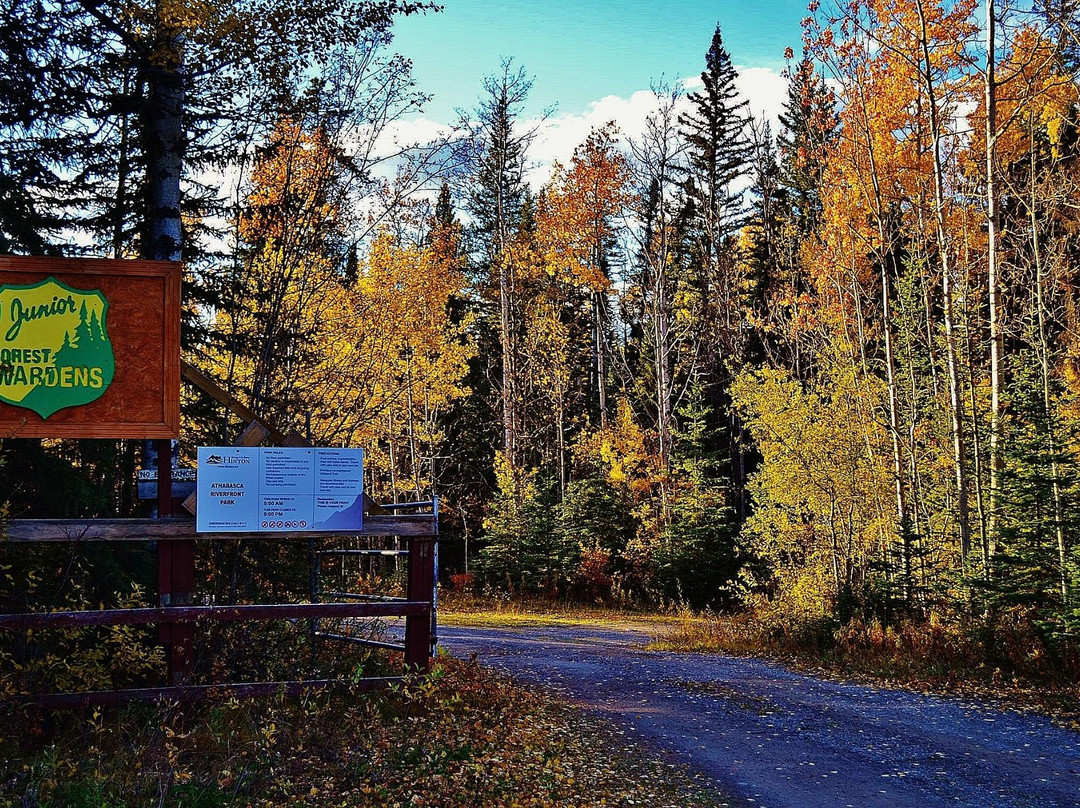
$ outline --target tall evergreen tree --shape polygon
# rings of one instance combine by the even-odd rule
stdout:
[[[726,391],[733,373],[746,362],[746,330],[743,326],[747,306],[736,234],[746,221],[746,207],[743,194],[735,185],[750,172],[753,153],[747,102],[739,96],[736,84],[737,76],[717,25],[705,58],[706,66],[701,75],[702,90],[689,94],[690,111],[678,118],[687,149],[686,179],[688,251],[686,283],[690,294],[698,299],[694,311],[702,337],[698,367],[704,381],[709,412],[715,420],[715,438],[725,444],[729,462],[727,472],[739,503],[743,501],[745,462],[741,428]]]
[[[799,318],[801,304],[812,286],[802,264],[801,247],[819,227],[822,212],[821,189],[827,150],[835,138],[839,123],[834,107],[834,98],[810,57],[805,54],[798,63],[787,69],[787,97],[780,118],[781,127],[772,161],[780,167],[766,176],[759,170],[751,191],[762,198],[766,184],[776,188],[770,218],[772,222],[768,253],[771,266],[765,279],[764,304],[760,314],[762,347],[773,365],[789,367],[798,378],[805,378],[809,371],[809,359],[815,352],[812,346],[802,344],[806,337],[791,327]]]
[[[1031,622],[1049,642],[1076,625],[1069,625],[1066,595],[1076,582],[1062,566],[1064,559],[1059,551],[1059,533],[1065,536],[1066,546],[1074,546],[1080,525],[1076,517],[1077,471],[1075,456],[1060,447],[1075,440],[1075,425],[1066,423],[1055,410],[1047,411],[1047,402],[1038,374],[1039,363],[1032,351],[1017,355],[1011,369],[1011,407],[1003,442],[1004,465],[1002,470],[1000,535],[994,558],[994,573],[988,583],[990,604],[997,613],[1012,613]],[[1053,390],[1052,408],[1057,405],[1059,391]],[[1062,592],[1061,580],[1067,581],[1066,592]]]
[[[535,130],[522,129],[520,116],[533,82],[522,66],[514,69],[512,60],[503,60],[500,72],[485,78],[474,131],[474,143],[476,155],[474,189],[469,201],[469,209],[474,221],[473,237],[487,295],[497,301],[501,363],[499,374],[504,453],[512,475],[518,468],[518,444],[521,430],[520,395],[517,341],[516,276],[511,243],[523,213],[527,192],[524,176],[526,152]]]
[[[813,230],[819,219],[821,211],[820,189],[825,163],[825,150],[835,137],[838,125],[834,98],[809,56],[805,55],[796,65],[786,71],[788,80],[787,95],[780,118],[782,129],[778,139],[782,183],[787,192],[790,208],[790,215],[800,233],[805,234]]]
[[[703,260],[708,266],[716,263],[724,242],[742,223],[743,199],[733,185],[748,172],[752,149],[747,130],[749,118],[747,101],[740,98],[736,85],[737,73],[723,44],[720,28],[717,24],[706,57],[706,69],[701,73],[702,89],[687,96],[692,110],[681,115],[679,121],[687,146],[687,171],[688,193],[695,204],[700,231],[698,238]]]

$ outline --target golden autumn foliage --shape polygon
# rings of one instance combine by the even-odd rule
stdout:
[[[807,386],[777,370],[742,374],[731,392],[762,455],[762,465],[751,484],[757,507],[743,529],[756,556],[767,562],[772,579],[763,582],[773,591],[779,609],[794,615],[818,617],[830,612],[843,589],[859,589],[868,579],[870,562],[880,556],[889,537],[896,535],[895,514],[889,509],[890,483],[885,458],[887,454],[885,430],[864,418],[860,400],[864,393],[851,371],[839,366],[827,377]]]
[[[841,104],[839,137],[826,149],[822,187],[823,215],[819,246],[808,254],[821,300],[843,305],[853,320],[851,295],[873,294],[877,264],[895,248],[901,232],[924,250],[933,250],[933,201],[930,114],[921,59],[922,41],[915,3],[902,0],[851,4],[839,27],[848,35],[819,42],[819,54],[834,69]],[[964,70],[968,57],[963,48],[974,32],[974,3],[967,0],[951,4],[927,3],[924,8],[927,19],[926,43],[931,55],[931,77],[944,115],[950,120],[975,99],[978,89]],[[956,208],[949,199],[945,216],[952,218]],[[947,152],[956,154],[955,144]]]
[[[238,221],[238,234],[250,248],[243,275],[229,292],[228,305],[217,313],[214,324],[220,348],[209,355],[211,371],[261,413],[288,428],[309,429],[313,440],[328,445],[364,445],[376,469],[390,461],[378,446],[392,444],[412,460],[406,475],[411,489],[418,487],[421,474],[419,454],[430,457],[442,436],[436,425],[439,413],[467,391],[461,384],[473,349],[466,335],[470,320],[451,322],[448,302],[463,289],[457,233],[443,233],[424,245],[403,245],[386,232],[376,237],[365,257],[351,269],[341,250],[346,223],[339,151],[320,129],[310,134],[294,123],[284,120],[253,169],[247,210]]]
[[[556,163],[537,216],[538,239],[548,273],[569,283],[596,292],[607,292],[611,284],[604,264],[609,243],[615,232],[615,222],[631,201],[628,190],[629,172],[625,157],[616,148],[617,129],[612,122],[592,131],[584,142],[575,150],[569,168]]]
[[[650,446],[655,443],[655,436],[638,424],[632,408],[626,399],[620,399],[617,404],[617,414],[609,428],[585,433],[574,446],[575,462],[588,471],[601,473],[611,484],[625,488],[637,502],[647,499],[662,474],[660,460]]]

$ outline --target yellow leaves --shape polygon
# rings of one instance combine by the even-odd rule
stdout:
[[[827,285],[837,276],[866,274],[866,256],[882,256],[892,248],[898,222],[917,240],[932,241],[934,217],[931,213],[934,142],[923,43],[930,55],[930,72],[942,148],[952,154],[952,123],[959,110],[974,102],[978,88],[972,84],[968,59],[963,47],[975,29],[972,0],[922,4],[926,25],[924,34],[918,6],[911,0],[871,0],[851,4],[846,13],[853,30],[866,29],[866,36],[852,34],[847,41],[849,51],[838,54],[837,77],[842,86],[839,136],[828,149],[823,201],[822,259],[818,268],[819,284]]]
[[[373,446],[398,439],[396,424],[408,423],[409,434],[427,444],[423,453],[437,456],[437,413],[450,401],[466,393],[460,384],[474,350],[468,338],[469,318],[450,321],[448,302],[464,288],[458,257],[459,233],[440,231],[429,246],[402,245],[386,232],[377,236],[364,259],[341,252],[349,225],[339,148],[320,127],[312,131],[291,120],[282,119],[253,166],[247,208],[236,224],[250,258],[215,323],[220,348],[209,355],[212,373],[264,415],[289,428],[305,429],[309,419],[312,438],[321,443]],[[376,464],[384,459],[374,450],[369,459]]]
[[[862,415],[864,409],[878,406],[878,401],[859,401],[868,394],[856,384],[853,372],[835,367],[814,386],[804,385],[780,371],[741,374],[732,387],[733,399],[744,415],[763,457],[761,466],[750,484],[758,507],[744,529],[758,556],[771,562],[781,594],[804,610],[823,610],[841,586],[859,579],[882,536],[896,533],[888,503],[890,479],[884,463],[885,430]]]
[[[168,30],[184,31],[196,29],[218,16],[216,4],[207,0],[156,0],[155,6],[159,23]]]
[[[625,398],[619,398],[615,417],[607,429],[584,433],[575,444],[573,451],[575,462],[602,474],[612,483],[626,490],[634,502],[645,502],[664,475],[660,459],[651,448],[654,437],[637,423],[632,407]]]
[[[1045,132],[1054,158],[1060,157],[1063,128],[1076,101],[1078,89],[1072,77],[1061,71],[1056,44],[1042,36],[1035,28],[1025,27],[1017,31],[1012,42],[1012,49],[998,67],[998,76],[1002,86],[998,91],[997,108],[998,125],[1001,129],[996,140],[997,156],[1006,164],[1022,160],[1033,149],[1037,149],[1041,133]],[[978,159],[985,159],[985,135],[978,131],[973,150]],[[985,106],[981,104],[976,112],[979,118],[985,117]]]
[[[331,228],[338,220],[340,204],[334,193],[333,185],[338,171],[338,150],[331,142],[325,129],[305,130],[299,123],[282,118],[255,164],[251,178],[253,188],[248,198],[250,211],[239,220],[238,229],[242,238],[255,241],[286,238],[300,224],[311,229]]]

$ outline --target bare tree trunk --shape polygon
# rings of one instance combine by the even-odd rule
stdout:
[[[129,115],[126,111],[121,115],[120,124],[120,134],[119,153],[117,167],[117,185],[112,239],[113,257],[117,259],[123,258],[125,213],[127,209],[127,190],[130,168],[130,124]],[[122,97],[127,98],[131,93],[129,71],[125,69],[121,89]]]
[[[891,240],[885,224],[885,210],[881,192],[875,153],[871,139],[866,104],[860,110],[862,114],[864,142],[870,166],[879,245],[876,251],[880,266],[882,313],[882,329],[884,333],[888,402],[889,431],[891,440],[893,484],[898,527],[901,535],[904,565],[904,599],[910,601],[912,593],[912,571],[911,567],[912,551],[910,540],[908,505],[906,500],[905,467],[900,437],[899,408],[895,354],[893,343],[889,269],[893,264],[893,275],[897,275]]]
[[[885,341],[886,374],[888,397],[889,422],[892,453],[895,502],[902,543],[904,570],[904,597],[909,603],[913,596],[913,582],[911,534],[904,479],[905,467],[900,438],[899,409],[894,350],[892,338],[890,287],[886,260],[881,260],[881,284],[883,330]]]
[[[990,538],[988,524],[987,499],[984,485],[983,452],[983,432],[980,426],[980,417],[977,394],[977,383],[975,357],[977,353],[971,323],[977,321],[977,315],[972,306],[969,238],[967,229],[965,224],[964,235],[964,247],[965,287],[961,293],[964,301],[963,316],[967,324],[966,335],[968,402],[970,409],[970,417],[973,473],[972,478],[978,522],[980,547],[984,577],[989,576]]]
[[[995,158],[997,133],[996,84],[996,7],[995,0],[986,0],[986,47],[985,94],[986,206],[988,244],[987,251],[988,268],[987,272],[990,344],[991,419],[989,444],[990,448],[989,541],[984,559],[985,573],[988,577],[997,534],[997,514],[1002,463],[1000,442],[1003,339],[1000,320],[1000,295],[997,250],[997,211]]]
[[[671,373],[669,365],[670,347],[670,327],[665,273],[662,266],[657,274],[655,298],[657,310],[655,320],[657,403],[658,411],[658,436],[661,461],[664,469],[670,468],[672,441],[671,411],[673,394],[671,387]]]
[[[411,347],[406,359],[407,381],[407,397],[408,435],[411,469],[415,498],[416,502],[421,499],[420,474],[416,439],[415,416],[411,362],[412,358]]]
[[[560,501],[565,499],[568,477],[567,473],[565,433],[565,392],[560,390],[557,412],[557,445],[559,469],[560,493]]]
[[[971,329],[969,327],[967,335],[968,361],[968,382],[969,388],[968,401],[971,411],[973,470],[977,515],[979,520],[980,546],[984,570],[984,576],[988,575],[990,554],[987,512],[982,480],[982,439],[979,425],[976,390],[976,379],[974,361],[974,347],[972,343]],[[972,315],[966,311],[966,318],[970,323]]]
[[[952,281],[945,221],[944,198],[944,172],[942,163],[940,139],[942,132],[929,47],[929,37],[923,0],[916,0],[920,29],[920,36],[923,60],[923,76],[928,99],[934,172],[934,203],[938,248],[942,272],[942,287],[950,404],[952,424],[957,510],[961,556],[965,564],[970,551],[970,525],[968,479],[963,414],[954,322]]]
[[[512,282],[511,278],[510,257],[502,244],[506,235],[500,235],[500,245],[496,259],[499,263],[500,335],[502,362],[501,393],[503,408],[504,450],[507,463],[516,474],[518,463],[516,447],[517,441],[517,424],[515,378],[515,352],[511,308]],[[505,229],[505,223],[500,223],[500,230]]]
[[[389,467],[392,502],[396,504],[399,502],[398,495],[396,471],[396,460],[393,410],[393,408],[387,408],[388,428],[388,439]]]
[[[147,220],[142,254],[150,260],[180,261],[181,257],[182,235],[180,186],[185,143],[185,133],[183,121],[186,89],[186,79],[183,67],[183,40],[178,34],[165,39],[163,46],[166,54],[150,72],[148,81],[149,127],[147,134]]]
[[[602,291],[596,290],[593,294],[594,323],[595,333],[595,366],[597,378],[597,384],[600,424],[601,430],[606,430],[608,424],[607,407],[606,374],[606,343],[604,327],[604,300]]]

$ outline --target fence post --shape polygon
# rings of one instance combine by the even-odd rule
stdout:
[[[159,607],[192,606],[194,583],[194,556],[195,542],[191,539],[158,541]],[[159,626],[159,639],[165,645],[168,662],[168,685],[173,686],[190,684],[194,671],[194,628],[189,624],[178,624]],[[171,440],[165,439],[157,441],[158,469],[158,519],[173,516],[172,483],[172,461]]]
[[[406,617],[405,640],[405,662],[407,667],[424,672],[430,671],[430,657],[432,628],[435,549],[437,538],[433,536],[418,536],[409,538],[407,597],[408,601],[427,601],[432,608],[427,614]]]

